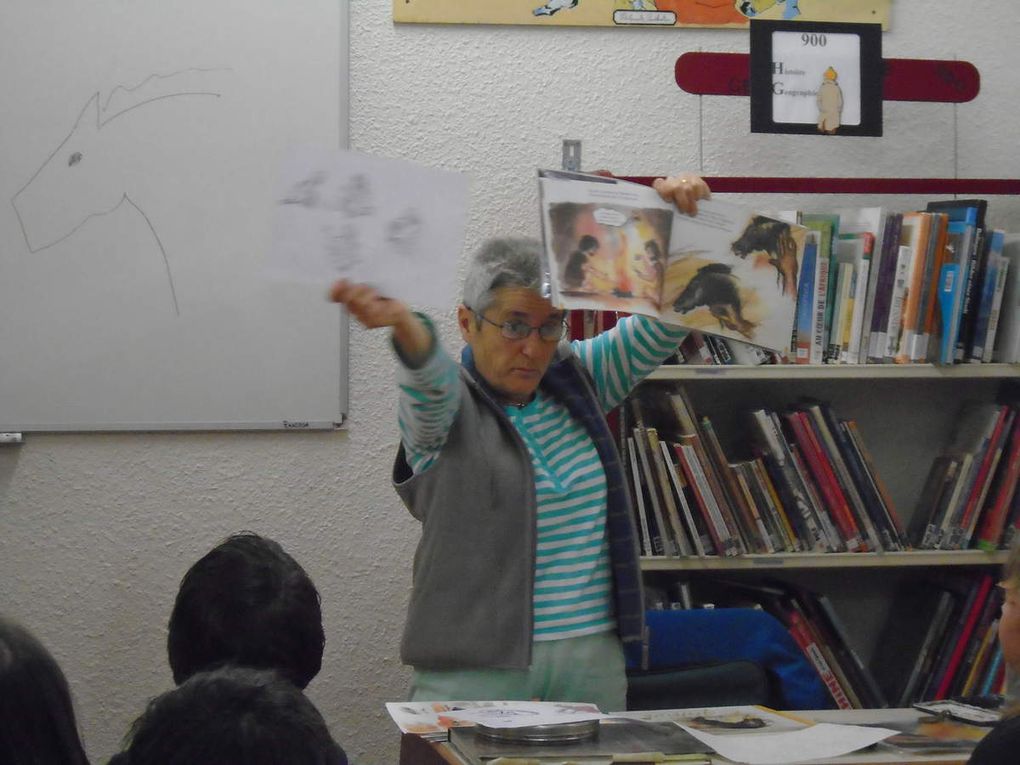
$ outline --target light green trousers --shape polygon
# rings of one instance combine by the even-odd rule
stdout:
[[[626,704],[626,678],[623,652],[616,632],[602,632],[594,635],[533,643],[531,665],[527,670],[495,669],[433,671],[414,670],[410,695],[410,701],[461,700],[529,700],[582,702],[595,703],[602,712],[624,711]]]

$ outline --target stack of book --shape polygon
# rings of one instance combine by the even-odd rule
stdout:
[[[733,555],[756,553],[902,550],[907,539],[893,504],[853,421],[838,419],[827,403],[807,401],[780,413],[758,408],[748,414],[748,440],[756,449],[752,459],[728,460],[709,417],[698,418],[683,386],[646,385],[631,400],[630,417],[621,418],[621,446],[629,469],[643,555]]]
[[[965,549],[970,547],[991,550],[1009,546],[1020,525],[1020,494],[1016,490],[1020,467],[1020,426],[1016,405],[986,403],[966,405],[957,423],[956,432],[949,449],[934,460],[916,510],[911,535],[914,546],[921,549]]]
[[[990,573],[968,576],[938,576],[924,582],[904,584],[896,595],[889,619],[877,643],[872,667],[886,697],[893,705],[903,707],[919,701],[941,699],[957,696],[985,696],[1003,693],[1006,680],[1001,647],[996,638],[1002,597]]]

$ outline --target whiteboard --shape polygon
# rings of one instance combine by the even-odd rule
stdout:
[[[347,145],[347,0],[184,0],[125,3],[121,0],[5,0],[0,15],[0,299],[0,430],[23,431],[261,428],[331,428],[342,422],[347,409],[347,326],[337,307],[326,300],[326,287],[281,283],[266,277],[273,189],[286,148],[298,144],[333,148]]]

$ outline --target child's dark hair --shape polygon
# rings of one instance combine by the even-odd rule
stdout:
[[[305,688],[321,668],[324,639],[319,594],[304,569],[274,541],[251,533],[241,533],[230,537],[197,561],[184,576],[170,617],[168,641],[168,658],[175,682],[179,685],[194,673],[227,665],[235,665],[274,670],[300,688]]]
[[[0,763],[7,765],[89,765],[78,731],[68,684],[57,662],[42,644],[26,629],[0,614]]]

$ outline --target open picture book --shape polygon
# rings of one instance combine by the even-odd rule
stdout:
[[[685,216],[650,187],[613,178],[562,171],[539,170],[539,180],[543,238],[554,304],[569,309],[615,310],[656,317],[668,323],[753,344],[789,355],[797,301],[797,284],[806,241],[806,227],[756,213],[738,205],[713,199],[699,201],[697,216]]]

